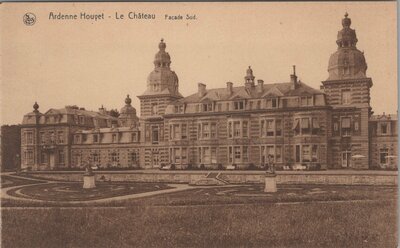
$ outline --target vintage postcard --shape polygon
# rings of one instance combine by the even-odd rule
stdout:
[[[397,215],[398,156],[397,2],[197,2],[105,3],[0,3],[1,105],[1,247],[397,247],[398,237]]]

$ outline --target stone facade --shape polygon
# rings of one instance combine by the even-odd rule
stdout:
[[[323,82],[319,91],[298,80],[295,68],[287,82],[265,84],[261,79],[256,80],[250,65],[246,71],[243,82],[238,87],[229,81],[224,88],[208,89],[204,83],[199,83],[197,92],[184,98],[179,92],[179,80],[177,74],[171,70],[171,57],[166,51],[166,44],[162,39],[154,59],[154,70],[148,75],[146,92],[139,96],[141,115],[139,119],[128,95],[118,118],[102,108],[97,113],[73,107],[58,110],[52,109],[41,115],[36,104],[33,112],[24,116],[21,133],[22,167],[37,170],[46,169],[83,167],[88,163],[103,168],[158,168],[163,165],[172,165],[178,169],[194,168],[219,169],[233,166],[240,169],[263,167],[274,162],[277,168],[286,169],[300,167],[327,169],[344,168],[367,169],[376,165],[382,166],[397,165],[397,117],[373,117],[370,102],[370,90],[373,80],[366,76],[367,65],[363,53],[356,48],[357,40],[355,30],[350,28],[351,21],[346,14],[337,37],[338,50],[331,55],[328,68],[329,78]],[[384,123],[388,123],[386,133],[382,133]]]

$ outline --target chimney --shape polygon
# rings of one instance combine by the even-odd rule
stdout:
[[[290,75],[291,82],[294,90],[295,89],[298,87],[298,83],[296,73],[296,67],[297,66],[293,65],[293,74]]]
[[[234,83],[230,82],[225,83],[227,84],[227,91],[228,95],[232,95],[233,91],[233,84]]]
[[[202,83],[198,83],[198,93],[199,97],[203,97],[206,93],[206,85]]]
[[[264,81],[260,79],[256,81],[258,82],[257,91],[258,93],[262,93],[263,91],[263,89]]]

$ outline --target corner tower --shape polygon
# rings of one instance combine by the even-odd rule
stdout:
[[[147,79],[147,90],[141,95],[137,97],[140,99],[141,111],[141,117],[154,117],[163,115],[165,111],[166,106],[171,102],[176,100],[182,98],[182,96],[178,90],[179,85],[179,81],[177,76],[175,72],[170,69],[171,60],[170,56],[166,51],[166,44],[162,38],[158,46],[159,50],[156,54],[154,60],[154,69],[149,75]]]
[[[328,68],[329,76],[327,80],[322,82],[321,88],[324,92],[326,96],[326,101],[328,105],[332,106],[331,119],[331,136],[330,141],[332,148],[329,155],[332,168],[344,168],[367,169],[370,163],[369,158],[369,118],[371,114],[370,99],[370,89],[372,86],[372,79],[366,76],[367,64],[363,52],[359,51],[356,46],[358,41],[355,30],[350,28],[351,24],[351,20],[346,13],[342,21],[342,29],[338,32],[336,43],[338,47],[336,52],[330,56]]]

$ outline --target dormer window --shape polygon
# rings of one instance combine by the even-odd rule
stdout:
[[[85,121],[84,116],[79,116],[79,123],[81,124],[85,124]]]
[[[175,113],[183,113],[183,105],[176,105],[175,108]]]
[[[301,106],[312,106],[313,104],[313,97],[311,96],[304,96],[302,97],[301,98]]]
[[[208,112],[212,111],[212,103],[207,103],[203,104],[203,112]]]
[[[237,101],[235,102],[234,103],[234,109],[237,110],[243,110],[244,108],[244,101]]]
[[[267,99],[267,108],[277,108],[278,106],[278,100],[275,98],[271,98],[273,99]]]
[[[380,131],[381,135],[388,135],[390,132],[390,127],[389,123],[385,122],[381,123],[380,124]]]

